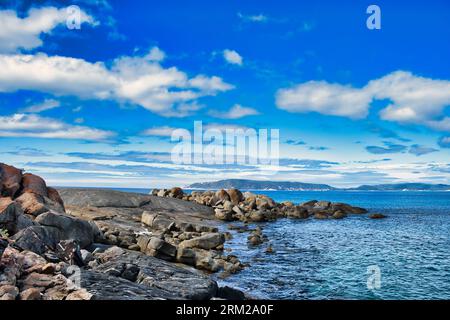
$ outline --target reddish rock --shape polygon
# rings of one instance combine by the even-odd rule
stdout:
[[[230,200],[230,196],[229,195],[225,190],[221,189],[222,190],[218,190],[215,194],[216,198],[217,198],[222,201],[224,201],[222,202],[228,201]]]
[[[58,203],[64,210],[64,203],[57,190],[53,188],[49,187],[47,187],[48,198],[56,203]]]
[[[20,293],[20,300],[41,300],[41,294],[39,290],[35,288],[30,288],[25,290]]]
[[[47,197],[48,196],[47,187],[45,181],[40,177],[36,175],[29,173],[25,173],[22,180],[23,192],[30,192],[34,193],[43,197]]]
[[[10,197],[14,198],[21,187],[20,182],[21,184],[22,178],[22,171],[12,166],[7,165],[0,162],[0,186],[1,184],[0,190],[2,196]]]
[[[25,213],[36,217],[43,213],[48,211],[48,209],[45,205],[43,196],[40,195],[35,193],[30,192],[26,192],[19,196],[16,200],[16,201],[21,207],[24,212]]]
[[[238,205],[240,202],[244,200],[244,196],[243,196],[242,192],[237,189],[236,189],[232,188],[234,189],[229,189],[227,192],[229,196],[231,201],[234,205]]]
[[[369,218],[374,219],[382,219],[388,217],[384,215],[379,213],[373,213],[375,214],[371,214],[369,217]]]
[[[5,285],[1,286],[0,284],[0,300],[15,300],[19,292],[18,288],[13,285]]]
[[[171,197],[175,198],[179,198],[181,199],[183,197],[184,193],[182,189],[183,188],[177,187],[175,187],[171,189],[170,192]]]

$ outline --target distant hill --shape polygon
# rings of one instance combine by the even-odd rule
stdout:
[[[356,188],[352,188],[351,190],[375,191],[400,191],[404,190],[411,191],[445,191],[450,190],[450,185],[442,184],[437,184],[415,183],[401,183],[399,184],[391,184],[369,185],[363,185]]]
[[[325,184],[314,184],[298,182],[278,181],[261,181],[255,180],[233,179],[227,179],[213,182],[197,183],[191,184],[186,188],[199,189],[224,189],[235,188],[245,190],[296,190],[300,191],[305,190],[335,190],[336,188],[330,186]]]
[[[390,184],[368,185],[364,185],[354,188],[342,189],[336,188],[326,184],[315,184],[298,182],[280,181],[265,181],[238,179],[228,179],[213,182],[195,183],[187,186],[188,189],[200,189],[211,190],[235,188],[245,190],[276,190],[299,191],[315,191],[343,190],[378,191],[445,191],[450,190],[450,185],[442,184],[410,183]]]

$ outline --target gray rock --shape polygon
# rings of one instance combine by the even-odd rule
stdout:
[[[49,212],[42,214],[35,219],[35,221],[44,226],[52,227],[57,229],[60,233],[60,240],[69,239],[75,240],[83,248],[88,246],[95,242],[95,240],[101,237],[101,232],[94,223],[49,211]]]
[[[139,291],[140,297],[136,297],[133,293],[134,299],[151,299],[149,296],[153,298],[172,299],[182,299],[205,300],[210,299],[216,295],[217,291],[217,283],[205,275],[191,268],[185,268],[153,257],[147,256],[137,252],[123,249],[116,247],[112,247],[99,256],[102,263],[93,270],[98,273],[120,265],[134,264],[140,269],[138,278],[134,284],[128,281],[132,293],[134,290]],[[82,280],[82,286],[92,293],[98,298],[102,296],[109,296],[113,295],[117,297],[124,295],[122,299],[127,298],[129,291],[123,282],[119,282],[115,279],[110,277],[106,280],[121,287],[123,292],[113,288],[107,284],[107,288],[101,289],[102,278],[89,277],[94,282],[101,285],[94,284],[96,291],[84,286]]]
[[[128,193],[113,190],[97,189],[69,188],[71,189],[60,188],[62,189],[58,189],[61,197],[66,205],[101,207],[135,208],[140,207],[149,202],[152,196],[148,195]]]
[[[90,261],[94,260],[94,257],[92,253],[87,250],[83,249],[80,250],[81,258],[82,260],[85,265],[87,265]]]
[[[0,229],[6,229],[10,235],[13,235],[19,231],[35,224],[33,222],[31,219],[24,215],[22,210],[18,204],[14,201],[9,198],[0,198]]]
[[[237,289],[226,286],[222,287],[219,287],[217,297],[229,300],[246,300],[246,298],[245,294],[241,291]]]
[[[186,248],[199,248],[207,250],[213,249],[221,245],[225,242],[225,238],[223,234],[219,233],[210,233],[202,236],[198,237],[188,240],[182,241],[179,246],[179,247]]]
[[[215,215],[216,219],[217,219],[225,221],[231,221],[233,220],[233,216],[231,211],[229,210],[216,208],[215,211]]]
[[[193,249],[187,248],[178,248],[177,252],[176,261],[182,263],[193,266],[195,266],[196,256],[195,252]]]
[[[60,230],[52,227],[36,226],[31,226],[27,228],[20,231],[13,236],[12,239],[15,240],[15,245],[24,250],[28,250],[34,252],[38,254],[42,254],[49,249],[54,250],[61,238]]]
[[[152,237],[148,243],[146,252],[153,256],[159,257],[162,256],[166,256],[170,259],[174,259],[176,257],[177,249],[176,247],[165,241],[156,237]]]

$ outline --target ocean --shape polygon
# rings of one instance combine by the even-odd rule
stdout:
[[[226,248],[250,266],[241,272],[219,281],[220,285],[229,285],[243,290],[258,298],[277,299],[450,299],[450,192],[391,191],[387,192],[375,191],[260,191],[255,193],[266,194],[278,202],[289,200],[298,203],[314,199],[348,203],[366,208],[372,213],[382,213],[389,216],[385,219],[375,220],[369,219],[367,214],[361,215],[353,215],[341,220],[324,220],[308,219],[304,220],[280,219],[274,222],[261,223],[264,234],[268,236],[269,241],[258,247],[248,247],[247,242],[247,233],[240,234],[236,233],[232,239],[226,243]],[[265,249],[269,243],[273,246],[275,253],[266,253]]]

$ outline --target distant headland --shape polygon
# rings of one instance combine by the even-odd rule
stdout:
[[[211,182],[195,183],[187,186],[186,188],[193,189],[227,189],[234,188],[246,190],[269,190],[292,191],[331,191],[335,190],[362,191],[450,191],[450,185],[444,184],[409,183],[388,184],[368,185],[364,185],[354,188],[338,188],[325,184],[316,184],[299,182],[285,181],[265,181],[257,180],[235,179],[227,179]]]

